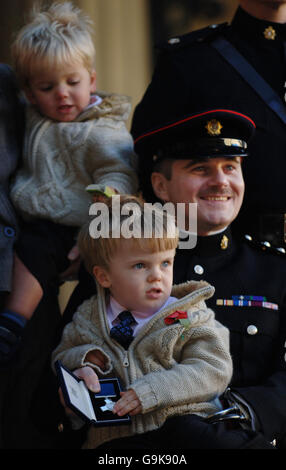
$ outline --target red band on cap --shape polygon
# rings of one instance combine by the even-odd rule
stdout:
[[[140,140],[144,138],[155,134],[167,129],[174,127],[178,125],[189,121],[195,118],[214,113],[221,112],[232,114],[243,117],[243,118],[247,120],[256,128],[256,126],[253,120],[247,116],[241,113],[234,111],[222,109],[215,109],[217,110],[212,110],[197,114],[178,121],[174,123],[170,124],[146,133],[136,138],[134,141],[135,144]]]

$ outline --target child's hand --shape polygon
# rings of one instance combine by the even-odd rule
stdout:
[[[95,184],[91,184],[85,188],[87,192],[91,194],[92,196],[93,202],[106,202],[107,199],[114,195],[118,194],[117,190],[110,186],[100,186]]]
[[[84,380],[85,384],[92,392],[96,393],[100,392],[101,387],[100,386],[99,380],[97,375],[91,367],[87,366],[80,368],[73,371],[74,375]],[[61,403],[65,409],[66,414],[70,416],[75,415],[75,414],[71,409],[66,406],[61,388],[60,387],[58,391],[60,400]]]
[[[115,413],[119,415],[120,416],[126,415],[128,413],[132,416],[136,415],[142,412],[142,408],[141,403],[133,389],[128,390],[120,393],[121,397],[115,404],[113,409],[113,413]]]
[[[107,199],[114,195],[118,194],[117,190],[112,187],[108,186],[104,186],[106,187],[101,191],[97,191],[92,194],[93,202],[106,202]]]
[[[106,359],[102,352],[98,350],[94,351],[89,351],[85,359],[86,361],[94,364],[98,366],[101,370],[105,370]]]
[[[95,393],[99,393],[101,389],[98,377],[94,370],[90,367],[89,366],[85,366],[74,371],[73,372],[76,376],[84,380],[85,384],[89,390],[90,390]]]
[[[107,201],[108,197],[109,196],[107,196],[102,193],[96,192],[98,193],[94,193],[92,197],[92,200],[94,203],[99,202],[105,203]]]

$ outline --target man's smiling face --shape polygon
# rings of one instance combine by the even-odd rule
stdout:
[[[203,236],[222,229],[229,225],[236,217],[240,209],[243,200],[244,192],[244,183],[241,166],[241,157],[222,157],[218,158],[211,158],[200,160],[174,160],[172,164],[172,172],[170,181],[161,174],[160,179],[160,192],[156,191],[156,185],[153,190],[161,200],[176,203],[182,202],[189,203],[197,203],[198,217],[197,221],[198,227],[198,234]],[[159,180],[153,179],[155,182]]]

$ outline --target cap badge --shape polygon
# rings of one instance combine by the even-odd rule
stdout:
[[[227,236],[225,235],[224,235],[221,240],[220,246],[222,250],[223,250],[227,249],[229,240]]]
[[[205,127],[207,130],[208,134],[212,136],[221,134],[221,130],[223,126],[222,126],[220,122],[215,119],[211,119],[213,120],[208,121],[206,126]]]
[[[264,31],[264,33],[263,33],[265,38],[269,40],[274,40],[276,36],[276,32],[275,29],[271,26],[267,27]]]

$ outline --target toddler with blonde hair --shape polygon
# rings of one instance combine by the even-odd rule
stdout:
[[[111,200],[119,196],[113,196],[106,204],[108,211],[104,235],[96,232],[93,218],[83,226],[79,234],[78,246],[89,271],[95,277],[98,292],[79,307],[72,320],[64,329],[61,341],[52,356],[53,363],[59,360],[85,382],[94,393],[100,390],[98,378],[117,376],[125,389],[113,409],[114,415],[123,416],[128,413],[132,416],[131,425],[118,425],[110,427],[90,427],[84,448],[122,449],[130,448],[143,449],[176,448],[184,445],[188,448],[194,448],[196,428],[203,434],[206,424],[204,418],[222,408],[218,399],[230,381],[232,370],[228,330],[215,320],[213,311],[206,307],[205,300],[214,294],[214,288],[205,282],[188,282],[172,287],[173,273],[173,262],[178,241],[178,232],[173,218],[164,211],[144,203],[140,199],[120,196],[119,207]],[[183,430],[185,435],[184,441],[178,442]],[[202,435],[202,442],[207,443]]]
[[[95,50],[91,34],[91,22],[84,13],[69,2],[51,4],[47,9],[34,8],[30,20],[18,33],[12,46],[12,53],[15,71],[27,99],[26,112],[26,129],[22,163],[12,184],[11,197],[15,207],[23,219],[16,251],[12,291],[7,300],[5,311],[0,314],[0,342],[5,344],[5,352],[0,357],[0,362],[7,362],[13,357],[20,345],[24,327],[45,293],[58,297],[59,273],[66,270],[69,264],[68,255],[74,245],[78,229],[86,220],[92,199],[85,187],[92,185],[95,190],[124,194],[133,194],[137,189],[136,164],[132,138],[126,128],[126,121],[131,109],[129,98],[116,94],[96,92]]]

